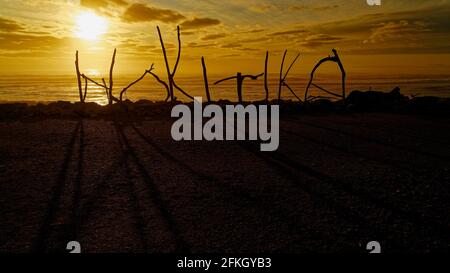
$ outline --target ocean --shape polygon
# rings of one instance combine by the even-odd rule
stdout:
[[[35,103],[40,102],[45,103],[55,101],[68,101],[75,102],[79,100],[77,81],[75,75],[59,76],[37,76],[0,76],[0,102],[18,102]],[[403,94],[410,96],[429,96],[450,97],[450,75],[422,75],[378,76],[358,74],[348,75],[347,86],[347,95],[353,90],[371,90],[388,92],[398,86]],[[125,98],[134,101],[143,99],[155,101],[163,100],[166,96],[166,90],[151,77],[147,76],[144,80],[131,88],[126,93]],[[225,99],[237,101],[235,80],[224,82],[218,85],[213,85],[214,81],[231,75],[209,75],[211,95],[213,100]],[[180,76],[175,78],[177,84],[193,96],[206,96],[203,79],[201,75],[195,77],[189,76]],[[244,100],[251,101],[261,100],[265,97],[264,80],[261,78],[255,81],[249,79],[244,82],[243,93]],[[320,75],[314,82],[328,90],[341,94],[341,84],[337,75]],[[289,75],[287,82],[299,97],[303,99],[307,83],[309,79],[307,75]],[[105,105],[107,101],[105,94],[105,90],[90,83],[86,101]],[[114,80],[114,94],[118,95],[121,89],[137,78],[129,76],[117,76]],[[269,80],[270,98],[276,98],[278,91],[278,74],[269,74]],[[286,99],[296,99],[287,89],[283,87],[282,97]],[[328,95],[312,87],[311,95]],[[179,100],[189,101],[184,95],[176,91],[175,94]]]

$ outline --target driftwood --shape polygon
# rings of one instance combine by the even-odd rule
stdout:
[[[171,101],[175,100],[174,92],[174,88],[181,92],[182,93],[186,96],[192,99],[194,98],[188,94],[177,85],[176,84],[174,80],[175,74],[177,70],[181,56],[181,39],[180,28],[178,25],[177,28],[178,52],[176,62],[171,72],[170,67],[168,60],[167,53],[162,36],[159,26],[157,26],[157,29],[161,45],[165,63],[166,68],[168,77],[168,82],[163,85],[168,87],[168,91]],[[158,82],[162,83],[164,81],[159,78],[160,77],[156,77],[154,76],[156,75],[152,74],[158,81]]]
[[[268,102],[269,98],[268,78],[268,67],[269,51],[266,51],[265,63],[264,78],[265,97],[265,101]]]
[[[86,78],[85,80],[85,85],[83,98],[82,102],[84,103],[85,99],[86,99],[88,87],[88,82]]]
[[[152,64],[150,68],[143,73],[143,75],[136,80],[134,81],[124,88],[122,90],[120,94],[120,101],[123,101],[123,96],[127,91],[130,88],[134,85],[136,84],[143,79],[146,75],[151,73],[151,72],[154,68],[154,64]]]
[[[237,91],[239,104],[243,102],[242,97],[242,89],[243,83],[246,78],[249,78],[253,80],[257,80],[260,77],[264,75],[264,73],[263,73],[256,75],[242,75],[241,71],[240,73],[239,71],[236,76],[225,78],[215,82],[214,85],[216,85],[222,82],[234,79],[236,79],[237,83]]]
[[[291,87],[286,83],[286,79],[289,73],[293,66],[296,62],[300,56],[300,54],[297,55],[290,65],[286,71],[284,75],[283,76],[284,64],[286,58],[287,52],[287,50],[285,50],[282,60],[280,69],[279,80],[278,99],[279,100],[281,100],[281,95],[282,87],[287,87],[290,92],[300,101],[302,101],[295,93]]]
[[[115,63],[116,54],[117,50],[115,48],[114,50],[113,56],[112,58],[110,70],[109,77],[109,104],[112,105],[114,99],[113,92],[113,71]]]
[[[311,72],[311,74],[310,79],[305,92],[305,101],[309,101],[312,99],[318,98],[313,96],[308,97],[308,92],[311,86],[313,86],[335,97],[341,98],[341,99],[345,100],[346,96],[346,82],[345,84],[346,77],[346,73],[342,63],[336,50],[334,48],[332,51],[334,55],[335,56],[329,56],[320,60],[315,66]],[[333,92],[327,90],[315,84],[313,84],[314,74],[319,67],[326,62],[333,62],[337,63],[340,69],[342,76],[342,95],[337,94]]]
[[[207,70],[204,57],[202,55],[201,62],[202,62],[203,74],[205,89],[207,100],[209,102],[211,102],[211,100],[209,86],[207,74]]]
[[[170,96],[170,88],[166,82],[162,80],[154,73],[150,71],[148,73],[154,77],[160,84],[164,86],[167,91],[167,96],[165,100],[167,102],[169,100]]]
[[[76,57],[75,64],[77,76],[78,87],[79,91],[80,102],[84,103],[84,98],[82,94],[82,90],[81,75],[79,67],[79,53],[80,52],[76,51]]]

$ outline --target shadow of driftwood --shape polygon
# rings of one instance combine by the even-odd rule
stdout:
[[[358,223],[358,225],[364,229],[370,230],[373,235],[374,229],[361,214],[337,202],[338,198],[333,199],[331,195],[344,195],[349,194],[353,203],[356,196],[361,201],[356,201],[363,207],[369,205],[375,206],[391,212],[396,216],[400,216],[417,225],[424,228],[428,228],[438,235],[446,238],[450,237],[449,228],[442,223],[433,219],[425,218],[418,212],[408,209],[401,208],[390,203],[389,201],[378,198],[367,192],[355,188],[343,181],[319,172],[294,160],[284,153],[276,152],[269,154],[259,152],[259,148],[254,145],[242,145],[242,147],[257,156],[266,161],[269,165],[277,170],[279,174],[288,178],[314,196],[319,197],[321,201],[328,203],[339,214],[345,219],[349,221]],[[300,181],[295,173],[299,171],[313,178],[322,183],[307,184]],[[381,237],[387,231],[388,227],[381,226],[376,230]],[[332,189],[332,191],[324,192],[320,187],[324,184]],[[365,206],[363,202],[367,203]]]
[[[239,204],[241,201],[243,206],[248,206],[253,205],[263,210],[267,213],[272,212],[271,216],[274,221],[285,222],[292,228],[305,233],[311,238],[322,242],[329,235],[309,227],[308,223],[302,223],[297,219],[293,218],[291,214],[287,211],[274,205],[271,199],[266,196],[262,196],[256,195],[241,187],[220,181],[217,177],[205,174],[196,170],[184,162],[178,159],[160,146],[149,136],[141,132],[136,126],[132,125],[132,127],[141,138],[154,149],[168,160],[174,162],[179,167],[184,169],[194,176],[199,181],[206,182],[219,190],[222,196],[232,196],[235,203]],[[344,245],[349,248],[353,247],[348,243],[344,243]],[[308,251],[306,247],[303,246],[305,251]]]
[[[74,152],[77,137],[79,132],[83,133],[82,129],[83,122],[79,120],[72,133],[69,142],[66,146],[65,154],[62,165],[58,174],[55,185],[54,185],[48,207],[42,223],[38,232],[32,248],[34,252],[46,252],[47,242],[53,231],[51,225],[52,222],[55,218],[61,202],[61,198],[64,190],[68,185],[67,180],[70,165]],[[82,164],[82,157],[80,157],[78,163],[79,171],[79,177],[81,182]],[[81,144],[80,147],[79,153],[83,155],[83,147]],[[74,203],[79,203],[76,199],[74,197]],[[77,183],[79,186],[80,182]]]
[[[351,133],[344,130],[333,128],[327,127],[322,125],[318,125],[313,123],[301,121],[297,119],[298,122],[304,125],[336,133],[360,140],[377,144],[394,148],[400,150],[424,156],[433,157],[439,159],[439,160],[450,161],[449,157],[415,149],[413,149],[390,143],[380,140]]]
[[[114,122],[114,126],[118,142],[121,148],[122,152],[122,157],[124,158],[123,165],[125,168],[127,182],[128,188],[128,192],[132,202],[134,218],[136,219],[136,230],[138,234],[144,251],[148,253],[148,245],[147,238],[145,230],[146,225],[145,220],[141,212],[141,208],[139,204],[139,199],[136,193],[136,189],[135,184],[131,176],[131,171],[128,160],[130,155],[128,148],[124,142],[123,137],[123,133],[121,127]]]
[[[166,205],[159,190],[145,167],[142,163],[139,157],[136,152],[132,147],[129,142],[129,140],[124,132],[122,127],[119,123],[115,122],[114,125],[121,139],[125,152],[129,154],[130,158],[136,167],[140,174],[145,184],[147,191],[149,201],[153,201],[153,204],[158,208],[167,224],[167,227],[173,235],[176,245],[176,252],[190,252],[190,248],[186,241],[183,238],[177,226],[169,209]]]

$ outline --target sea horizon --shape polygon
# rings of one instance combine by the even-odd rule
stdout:
[[[45,103],[57,101],[66,101],[75,102],[79,101],[78,87],[75,75],[0,75],[0,103],[12,103],[16,102],[29,103]],[[450,97],[450,75],[374,75],[362,73],[348,75],[346,91],[347,95],[353,90],[390,92],[396,87],[400,88],[401,93],[407,96],[433,96],[446,98]],[[127,91],[124,98],[132,101],[136,101],[144,99],[154,101],[163,101],[167,95],[165,89],[151,77],[147,77]],[[214,82],[231,74],[212,74],[208,76],[212,99],[237,101],[235,81],[228,81],[214,86]],[[176,83],[192,96],[205,96],[205,89],[202,75],[183,75],[175,77]],[[243,88],[243,99],[249,101],[263,100],[265,96],[263,77],[256,80],[245,80]],[[315,77],[315,83],[327,89],[338,93],[342,92],[340,79],[340,75],[335,74],[331,75],[323,74]],[[303,98],[309,77],[307,74],[293,74],[288,77],[287,82],[300,98]],[[95,102],[102,105],[107,104],[105,92],[101,87],[89,83],[86,102]],[[114,76],[114,94],[118,95],[123,88],[137,78],[132,75],[123,74]],[[269,89],[269,98],[276,98],[278,90],[278,73],[270,73],[268,81]],[[282,98],[296,100],[287,88],[283,88]],[[180,101],[190,101],[190,99],[178,92],[174,93]],[[107,75],[97,75],[92,77],[99,80],[103,77],[108,81]],[[319,95],[318,89],[312,88],[310,94]],[[165,75],[160,75],[164,79]]]

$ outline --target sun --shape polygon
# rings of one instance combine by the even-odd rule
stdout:
[[[100,36],[106,33],[108,29],[108,21],[105,19],[97,15],[93,12],[84,12],[79,14],[76,18],[76,23],[75,34],[78,38],[86,40],[93,41],[98,40]]]

